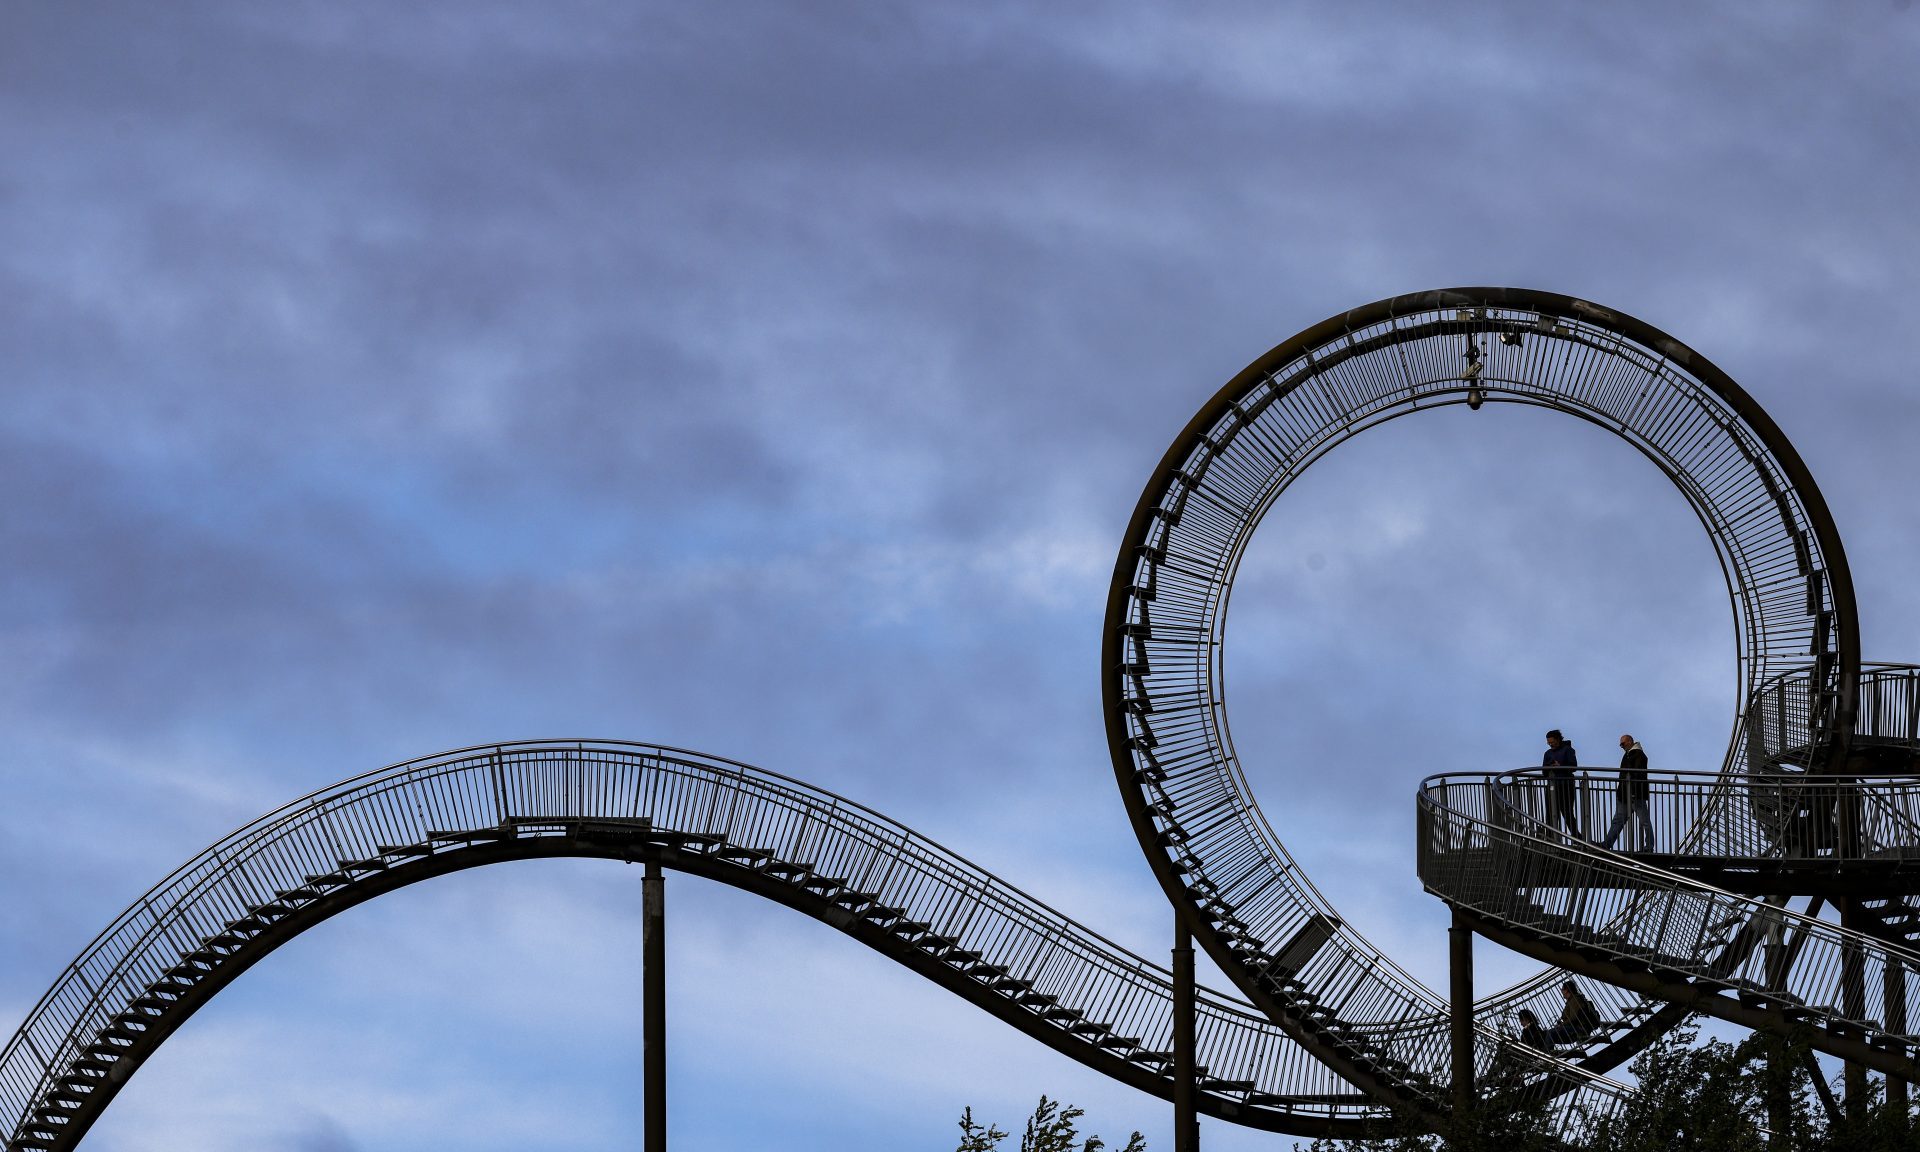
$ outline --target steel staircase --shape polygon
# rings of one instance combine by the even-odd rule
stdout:
[[[0,1104],[7,1112],[7,1150],[70,1149],[140,1063],[214,993],[301,930],[379,893],[450,871],[513,859],[562,855],[650,861],[745,888],[820,919],[1087,1065],[1152,1093],[1172,1095],[1171,978],[1167,970],[1113,944],[908,829],[835,795],[744,766],[650,745],[570,742],[492,746],[395,766],[303,799],[241,829],[194,858],[129,908],[63,974],[0,1054]],[[1239,1123],[1306,1134],[1347,1130],[1382,1111],[1246,1005],[1204,990],[1198,998],[1202,1110]],[[1346,1039],[1356,1052],[1378,1050],[1377,1041],[1355,1033]]]

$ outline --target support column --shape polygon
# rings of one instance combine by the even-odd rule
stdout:
[[[1174,1152],[1199,1152],[1199,1131],[1195,1098],[1196,1084],[1196,1021],[1193,941],[1189,928],[1176,909],[1174,946],[1172,953],[1173,990],[1174,1112]]]
[[[648,862],[643,883],[643,1146],[644,1152],[666,1152],[666,1080],[664,883],[660,867],[656,862]]]
[[[1452,1057],[1451,1074],[1455,1116],[1464,1116],[1476,1103],[1473,1039],[1473,932],[1456,908],[1449,930],[1449,959]]]
[[[1890,957],[1883,970],[1884,1019],[1889,1033],[1904,1034],[1908,1025],[1906,1006],[1906,974],[1904,962]],[[1904,1116],[1908,1102],[1908,1082],[1904,1079],[1889,1073],[1884,1081],[1886,1102]]]
[[[1866,1015],[1865,959],[1858,946],[1843,943],[1841,961],[1841,1009],[1850,1017],[1858,1019]],[[1843,1063],[1844,1106],[1847,1116],[1857,1118],[1864,1115],[1867,1096],[1867,1070],[1864,1065],[1851,1061]],[[1848,897],[1840,901],[1842,927],[1859,932],[1862,928],[1857,898]],[[1865,1038],[1850,1030],[1849,1034],[1858,1039]]]

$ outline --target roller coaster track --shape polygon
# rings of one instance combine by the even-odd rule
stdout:
[[[1920,768],[1920,672],[1895,665],[1862,666],[1850,574],[1832,517],[1794,448],[1754,400],[1698,353],[1641,321],[1572,297],[1513,289],[1469,288],[1394,297],[1328,319],[1264,354],[1204,405],[1152,473],[1124,536],[1108,598],[1101,671],[1109,751],[1130,822],[1166,896],[1238,993],[1198,995],[1197,1108],[1231,1122],[1302,1135],[1353,1135],[1389,1117],[1446,1129],[1464,1059],[1484,1092],[1523,1091],[1546,1101],[1568,1131],[1616,1110],[1628,1091],[1604,1075],[1691,1012],[1810,1037],[1813,1047],[1900,1078],[1915,1078],[1912,989],[1920,921],[1920,786],[1893,774]],[[1542,821],[1544,781],[1531,772],[1430,778],[1419,790],[1419,876],[1473,930],[1554,966],[1470,1006],[1430,991],[1362,937],[1313,886],[1256,804],[1230,739],[1221,685],[1227,603],[1241,556],[1266,510],[1308,466],[1354,434],[1420,410],[1522,403],[1574,415],[1624,438],[1670,478],[1710,536],[1726,577],[1737,642],[1735,725],[1719,773],[1656,779],[1657,841],[1631,856],[1559,839]],[[214,993],[297,933],[368,898],[445,872],[526,857],[577,856],[652,863],[735,885],[818,918],[1085,1065],[1153,1094],[1174,1097],[1174,977],[879,813],[795,780],[691,752],[639,744],[573,741],[483,746],[396,765],[322,790],[256,820],[190,860],[125,911],[67,968],[0,1053],[0,1100],[9,1151],[74,1148],[130,1074]],[[1567,978],[1582,986],[1600,1019],[1545,1054],[1506,1034],[1520,1008],[1551,1018]],[[1816,917],[1822,900],[1848,904],[1849,928]],[[1794,892],[1816,896],[1805,914],[1784,907]]]
[[[300,931],[376,895],[447,872],[515,859],[567,856],[655,862],[742,888],[820,919],[1089,1067],[1153,1094],[1171,1095],[1171,977],[1167,971],[1093,933],[911,830],[838,796],[747,766],[671,749],[623,743],[556,742],[487,746],[393,766],[300,799],[241,828],[191,859],[126,910],[64,972],[0,1055],[0,1104],[15,1121],[8,1149],[73,1147],[132,1072],[210,996]],[[1233,1000],[1206,992],[1198,998],[1201,1108],[1241,1124],[1301,1133],[1348,1130],[1378,1106],[1311,1059],[1277,1027]]]

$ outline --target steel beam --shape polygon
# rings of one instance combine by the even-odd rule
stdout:
[[[1455,1117],[1462,1117],[1472,1109],[1476,1101],[1474,1050],[1473,931],[1460,912],[1455,910],[1449,930],[1449,954],[1452,1085]]]
[[[1185,921],[1176,908],[1174,944],[1172,952],[1174,1081],[1173,1094],[1175,1117],[1174,1152],[1199,1152],[1199,1128],[1195,1105],[1196,1088],[1196,1017],[1193,937]]]
[[[643,1037],[644,1059],[643,1084],[643,1152],[666,1152],[667,1146],[664,897],[664,879],[658,862],[648,861],[643,882]]]

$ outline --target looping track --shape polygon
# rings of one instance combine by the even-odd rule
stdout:
[[[1449,1105],[1449,1006],[1356,933],[1314,888],[1260,812],[1234,753],[1219,688],[1227,606],[1237,565],[1262,515],[1306,467],[1352,435],[1404,415],[1447,404],[1519,403],[1561,410],[1619,434],[1671,478],[1712,539],[1726,575],[1737,635],[1736,724],[1719,774],[1664,782],[1665,853],[1632,858],[1558,841],[1541,823],[1541,780],[1527,773],[1429,779],[1419,793],[1421,879],[1485,935],[1557,966],[1476,1006],[1474,1065],[1487,1082],[1548,1094],[1569,1127],[1616,1107],[1625,1090],[1602,1075],[1693,1010],[1759,1028],[1811,1030],[1816,1047],[1903,1078],[1915,1075],[1909,974],[1920,969],[1910,855],[1920,855],[1920,793],[1907,781],[1830,779],[1917,764],[1920,674],[1893,665],[1863,669],[1848,564],[1824,502],[1792,446],[1754,401],[1699,354],[1640,321],[1568,296],[1480,287],[1395,297],[1332,318],[1273,349],[1222,389],[1183,431],[1151,477],[1125,534],[1108,600],[1101,675],[1112,762],[1134,830],[1166,894],[1251,1006],[1219,993],[1200,995],[1198,1106],[1224,1120],[1298,1134],[1350,1134],[1391,1112],[1444,1127]],[[487,746],[402,764],[344,782],[266,815],[193,858],[124,912],[65,971],[0,1053],[0,1099],[9,1150],[73,1148],[131,1073],[200,1005],[284,941],[357,902],[445,872],[518,858],[571,856],[650,861],[735,885],[819,918],[1086,1065],[1159,1096],[1173,1095],[1171,976],[1120,948],[908,829],[845,799],[748,766],[652,745],[576,741]],[[1522,1004],[1545,1008],[1568,971],[1581,981],[1603,1018],[1565,1060],[1515,1047],[1497,1025]],[[1868,930],[1850,931],[1784,910],[1782,896],[1845,872]]]

